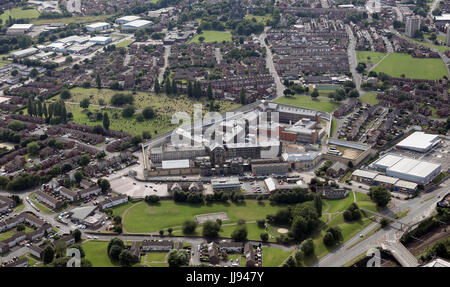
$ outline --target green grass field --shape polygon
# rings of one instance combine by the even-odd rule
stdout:
[[[13,9],[8,10],[4,11],[4,13],[0,15],[0,19],[1,19],[3,24],[5,24],[7,20],[8,20],[10,16],[14,19],[34,19],[38,18],[40,14],[38,10],[34,9],[13,8]]]
[[[333,118],[331,123],[330,136],[331,138],[334,134],[337,126],[337,120],[334,118]]]
[[[331,112],[337,108],[339,104],[332,102],[328,99],[323,98],[319,98],[314,100],[309,96],[303,95],[305,96],[282,97],[276,100],[275,102],[291,105],[309,109],[327,112]]]
[[[353,199],[353,194],[350,192],[348,196],[346,198],[337,200],[328,199],[324,199],[323,202],[324,205],[323,210],[325,211],[327,204],[330,206],[327,212],[328,213],[333,213],[341,211],[343,211],[349,207],[353,202],[354,198]]]
[[[134,40],[126,40],[122,41],[115,45],[115,46],[119,48],[120,47],[127,47],[134,42],[132,41]]]
[[[209,30],[208,31],[204,31],[200,34],[198,34],[188,43],[200,43],[199,39],[200,37],[204,37],[204,41],[202,41],[206,43],[215,42],[222,42],[224,41],[229,42],[232,40],[232,36],[230,32],[224,31],[217,31]]]
[[[394,77],[400,77],[404,74],[406,78],[421,79],[429,79],[433,80],[440,79],[444,76],[448,76],[447,70],[443,62],[440,58],[414,58],[408,54],[398,53],[392,53],[381,62],[374,70],[376,73],[382,72]]]
[[[361,102],[366,103],[371,105],[375,105],[379,103],[379,100],[377,98],[377,93],[375,92],[369,92],[359,98]]]
[[[123,218],[123,224],[127,232],[136,233],[154,232],[171,227],[181,226],[185,220],[194,220],[195,215],[220,212],[226,212],[230,220],[223,223],[231,223],[241,219],[249,221],[265,218],[267,214],[273,214],[282,207],[270,205],[267,201],[261,204],[254,200],[247,200],[244,204],[226,203],[218,203],[202,205],[196,205],[172,202],[163,200],[159,205],[149,205],[144,202],[140,202],[131,208]],[[227,227],[226,232],[232,232],[234,228],[229,231]]]
[[[120,265],[115,263],[111,262],[110,258],[108,257],[107,252],[108,241],[88,241],[84,243],[83,242],[82,247],[86,254],[85,258],[91,262],[94,267],[117,267]]]
[[[252,21],[252,19],[255,19],[257,22],[262,23],[265,25],[267,25],[267,21],[269,20],[272,21],[273,19],[272,15],[271,14],[267,14],[262,16],[259,15],[247,14],[245,17],[246,20],[248,20]]]
[[[262,263],[263,267],[277,267],[279,266],[289,257],[290,253],[289,251],[285,251],[278,248],[267,247],[263,247],[262,250]]]
[[[168,253],[166,252],[148,252],[146,255],[146,260],[148,261],[165,262]]]
[[[419,45],[431,48],[444,52],[448,50],[450,50],[450,47],[443,45],[435,45],[434,43],[430,43],[424,40],[419,40],[407,37],[408,36],[403,36],[404,38],[409,40]],[[429,36],[430,35],[425,35],[425,38],[428,38]],[[445,38],[443,41],[445,42]]]
[[[377,52],[365,51],[356,51],[357,61],[358,63],[365,62],[363,63],[374,65],[378,63],[386,54],[386,53]]]

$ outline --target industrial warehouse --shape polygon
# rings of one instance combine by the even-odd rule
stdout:
[[[415,132],[400,142],[395,146],[398,148],[405,149],[423,153],[429,151],[440,143],[440,140],[438,135],[431,134],[427,134],[423,132]]]
[[[386,173],[386,175],[399,178],[407,181],[411,181],[420,184],[427,184],[435,177],[440,173],[441,169],[441,165],[429,162],[422,161],[411,158],[389,154],[387,154],[370,165],[370,167],[378,171]]]

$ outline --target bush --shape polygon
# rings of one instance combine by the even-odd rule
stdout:
[[[183,230],[182,228],[183,234],[192,234],[194,233],[197,226],[197,224],[196,222],[191,220],[188,220],[183,223]]]
[[[247,227],[244,225],[238,225],[236,229],[232,232],[231,237],[234,240],[239,242],[240,241],[246,241],[247,239],[248,232],[247,231]]]
[[[203,226],[203,236],[206,237],[210,238],[217,237],[218,234],[220,230],[220,225],[216,222],[214,222],[209,220],[205,222]]]
[[[257,226],[260,228],[265,228],[265,219],[258,219],[257,222]]]
[[[265,233],[261,233],[260,236],[260,237],[263,242],[267,242],[269,238],[269,237],[268,233],[264,232]]]

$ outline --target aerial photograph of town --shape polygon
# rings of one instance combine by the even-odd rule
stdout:
[[[450,267],[450,82],[450,0],[0,0],[0,271],[13,270],[4,267],[92,267],[142,267],[154,271],[186,266],[185,282],[210,282],[210,286],[243,282],[263,283],[266,267],[338,267],[342,270],[365,270],[369,267]],[[228,278],[215,273],[228,271]],[[210,274],[197,273],[206,269]]]

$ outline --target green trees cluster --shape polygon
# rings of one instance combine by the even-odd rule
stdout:
[[[323,238],[323,243],[327,246],[332,246],[341,242],[343,238],[341,229],[337,226],[335,227],[330,227],[327,229],[325,234]]]
[[[298,188],[297,189],[281,191],[275,193],[270,196],[269,199],[271,203],[284,204],[290,204],[301,203],[307,201],[313,200],[313,194],[308,192],[306,189]]]
[[[183,234],[188,234],[186,235],[192,234],[194,233],[197,227],[197,222],[192,220],[186,220],[183,224],[182,228]]]
[[[190,81],[188,81],[187,94],[189,98],[193,98],[198,99],[202,97],[203,95],[203,91],[201,87],[201,85],[199,81],[195,80],[194,82]]]
[[[387,206],[391,199],[391,194],[387,189],[386,187],[382,186],[371,186],[368,194],[372,200],[376,203],[378,207],[383,208]]]
[[[238,220],[238,224],[235,230],[232,232],[231,237],[234,241],[238,241],[238,242],[242,241],[246,241],[247,239],[248,234],[247,227],[244,220],[240,220],[239,222]]]
[[[362,214],[359,208],[356,203],[352,203],[344,212],[343,214],[344,220],[349,221],[356,221],[361,219],[362,215]]]
[[[187,266],[189,263],[190,257],[187,251],[182,249],[171,249],[173,250],[169,251],[168,257],[168,261],[169,267],[176,267]]]
[[[207,220],[204,224],[202,233],[204,237],[211,238],[217,237],[220,231],[221,225],[216,221]]]

